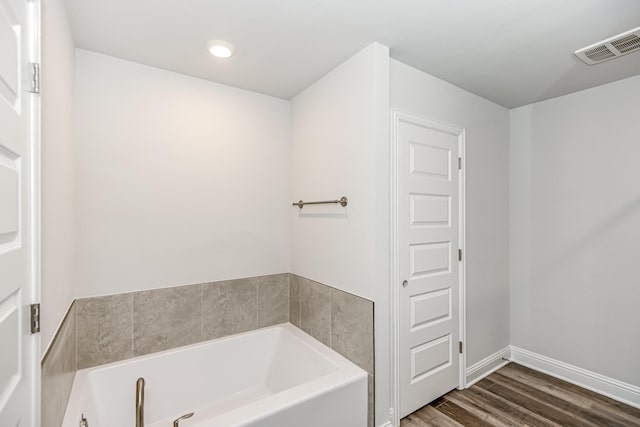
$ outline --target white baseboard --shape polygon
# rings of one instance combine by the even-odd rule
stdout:
[[[517,363],[558,378],[632,406],[640,409],[640,387],[633,385],[563,362],[511,345],[511,360]]]
[[[466,373],[466,386],[467,388],[504,366],[510,362],[507,360],[503,360],[503,358],[509,359],[511,350],[509,345],[467,368]]]
[[[387,421],[387,422],[379,426],[380,427],[393,427],[393,424],[389,421]]]

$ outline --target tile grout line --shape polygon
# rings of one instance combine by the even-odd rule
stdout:
[[[203,293],[204,283],[202,283],[198,286],[200,286],[200,293],[199,297],[200,305],[200,337],[201,341],[205,341],[204,338],[204,324],[203,326],[204,318],[203,319],[204,314]]]
[[[297,318],[294,318],[297,327],[301,328],[300,317],[300,300],[299,296],[297,301],[296,302],[295,298],[293,302],[290,301],[290,304],[296,304],[298,305],[297,310],[297,314],[298,312]],[[291,285],[290,291],[291,293],[291,289],[293,289],[294,276],[291,272],[290,277],[290,287]]]
[[[302,293],[301,288],[300,281],[296,279],[296,283],[298,284],[297,290],[298,288],[298,292],[297,301],[294,303],[297,303],[298,307],[298,318],[297,316],[298,327],[302,330],[304,330],[302,326],[302,313],[301,309],[302,309],[301,305]]]
[[[131,353],[132,357],[135,357],[135,337],[134,324],[135,326],[134,319],[134,298],[135,294],[133,291],[131,294],[131,331],[132,329],[131,336]]]
[[[259,290],[260,286],[259,285],[260,279],[258,278],[257,277],[255,287],[256,285],[256,300],[255,327],[258,328],[259,326]]]
[[[77,372],[78,368],[78,347],[79,349],[78,340],[78,333],[77,304],[77,300],[75,300],[72,304],[74,311],[73,315],[74,319],[75,339],[74,338],[75,344],[75,367],[74,367]]]
[[[330,298],[329,303],[329,347],[333,349],[332,335],[333,329],[333,320],[332,316],[333,308],[333,288],[329,287]]]
[[[302,320],[303,319],[302,312],[302,290],[303,284],[302,280],[297,279],[298,287],[298,298],[297,302],[298,306],[298,321],[300,329],[304,330]]]
[[[299,281],[297,281],[300,286],[298,286],[298,302],[297,300],[298,306],[298,324],[300,325],[300,329],[301,329],[305,330],[302,328],[302,306],[301,302],[302,298],[302,290],[301,281],[297,280]]]
[[[291,294],[290,296],[291,291],[290,276],[288,273],[286,277],[287,283],[287,322],[290,322],[290,315],[291,311],[290,309],[291,303],[290,298],[291,300]]]

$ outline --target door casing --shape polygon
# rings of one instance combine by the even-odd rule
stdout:
[[[31,69],[21,68],[19,74],[22,96],[29,97],[28,108],[29,119],[27,141],[29,154],[26,178],[28,189],[29,210],[25,213],[25,223],[20,225],[21,230],[28,229],[26,244],[28,248],[28,279],[24,287],[29,289],[28,296],[21,301],[21,329],[24,333],[30,329],[30,313],[29,304],[41,303],[41,150],[41,112],[40,87],[34,88],[32,84],[33,75]],[[22,355],[21,364],[22,371],[30,373],[26,384],[29,407],[30,424],[24,427],[36,427],[42,425],[41,414],[41,336],[39,331],[23,337],[29,342],[29,352]],[[22,41],[28,46],[21,61],[41,65],[41,0],[19,0],[26,4],[27,13],[26,32],[26,40]],[[39,87],[40,81],[38,74],[36,80]],[[31,85],[31,90],[27,89]]]

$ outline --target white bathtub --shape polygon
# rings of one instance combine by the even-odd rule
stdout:
[[[222,427],[243,426],[266,427],[365,427],[367,423],[367,373],[354,364],[290,324],[283,324],[241,334],[79,371],[76,375],[62,427],[78,427],[83,413],[90,427],[135,427],[135,384],[138,377],[145,377],[145,427],[173,427],[173,420],[188,412],[195,412],[194,416],[180,422],[180,427]]]

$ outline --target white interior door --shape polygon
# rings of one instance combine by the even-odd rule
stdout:
[[[30,327],[30,306],[37,296],[35,273],[35,222],[34,183],[33,174],[36,169],[32,164],[35,144],[33,119],[34,95],[30,93],[30,61],[34,52],[31,45],[34,41],[34,5],[24,0],[0,0],[0,427],[35,426],[38,421],[37,411],[39,375],[38,352],[38,335],[32,335]]]
[[[460,200],[458,160],[462,130],[427,122],[423,125],[399,121],[397,131],[398,161],[398,271],[400,280],[399,307],[399,369],[400,417],[404,417],[459,385],[459,304],[460,280],[458,254],[459,247]]]

